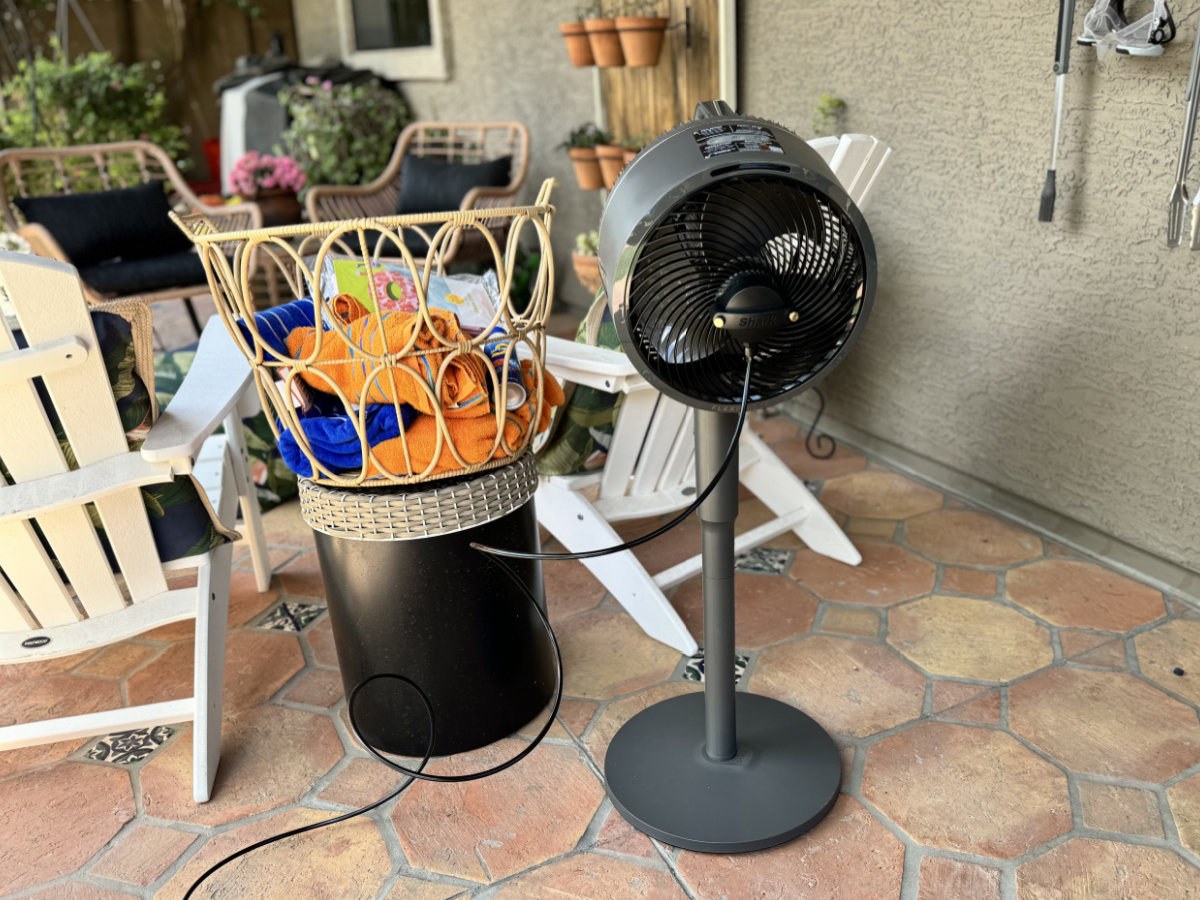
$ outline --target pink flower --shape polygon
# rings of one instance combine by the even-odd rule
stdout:
[[[332,83],[330,80],[326,80],[321,83],[321,87],[326,90],[330,90],[332,87]]]
[[[315,76],[308,76],[305,80],[306,85],[318,85],[319,79]]]

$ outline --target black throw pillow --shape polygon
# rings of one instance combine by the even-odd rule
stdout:
[[[129,260],[144,259],[191,250],[191,241],[168,217],[169,209],[162,180],[153,180],[138,186],[91,193],[14,199],[28,223],[41,224],[50,232],[74,265],[88,266],[116,259]]]
[[[396,214],[413,214],[457,211],[466,195],[473,187],[503,187],[509,185],[513,158],[509,156],[474,164],[452,163],[439,158],[409,155],[405,157],[401,170],[401,180],[396,207]]]

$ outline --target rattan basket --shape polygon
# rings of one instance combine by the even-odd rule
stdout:
[[[333,487],[371,487],[461,476],[506,465],[526,454],[542,420],[545,384],[545,324],[552,306],[554,275],[549,233],[554,210],[548,201],[554,180],[545,181],[533,206],[478,209],[445,213],[382,217],[225,232],[204,215],[173,218],[197,246],[220,317],[252,366],[261,402],[277,438],[287,429],[312,467],[312,483]],[[414,278],[418,304],[408,338],[397,340],[377,315],[373,333],[363,335],[362,322],[342,321],[333,297],[322,292],[321,272],[328,254],[349,255],[369,266],[381,257],[403,262]],[[490,246],[501,295],[490,325],[477,336],[452,340],[439,331],[427,302],[431,274],[443,275],[441,259],[457,232],[474,229]],[[289,289],[293,298],[313,298],[312,347],[301,359],[282,355],[265,341],[254,323],[255,305],[250,283],[256,265],[267,266]],[[303,417],[292,400],[298,379],[309,389],[336,396],[358,435],[362,464],[357,471],[334,470],[318,458],[301,423]],[[457,372],[479,373],[489,396],[487,419],[476,422],[470,442],[453,435],[443,404]],[[418,427],[402,425],[384,460],[367,439],[367,410],[377,401],[394,407],[397,421],[403,422],[401,396],[415,397],[425,416]],[[528,306],[518,314],[508,298],[521,237],[539,252],[540,264]],[[525,364],[524,383],[528,404],[509,412],[509,372],[514,358]],[[365,278],[375,309],[383,309],[373,274]],[[489,452],[480,436],[483,425],[496,432]],[[508,225],[507,240],[502,248],[495,237]],[[405,246],[415,233],[424,246]],[[356,382],[351,391],[336,376]],[[502,346],[503,359],[496,356],[495,345]],[[528,414],[527,427],[518,420]]]

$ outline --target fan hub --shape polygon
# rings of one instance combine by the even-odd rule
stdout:
[[[763,273],[750,271],[735,275],[725,286],[714,314],[713,325],[741,343],[756,343],[770,337],[794,319],[789,313],[784,297],[771,285],[769,276]]]

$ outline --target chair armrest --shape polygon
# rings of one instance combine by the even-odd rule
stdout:
[[[511,205],[519,189],[512,188],[511,186],[497,187],[478,186],[470,189],[464,197],[460,205],[460,210],[469,210],[478,208],[506,206]],[[509,203],[501,203],[500,200],[509,200]]]
[[[237,231],[263,228],[263,216],[259,204],[249,201],[236,204],[225,204],[218,206],[208,206],[197,201],[193,208],[194,212],[201,214],[217,222],[225,219],[228,224],[221,230],[230,231]]]
[[[385,193],[389,184],[376,181],[363,185],[317,185],[309,189],[304,203],[311,222],[335,221],[340,219],[394,215],[394,194],[391,203]]]
[[[628,392],[650,387],[622,351],[584,345],[548,335],[547,340],[545,363],[548,370],[560,379],[606,391],[617,392]]]
[[[195,457],[203,443],[229,414],[252,378],[251,368],[219,318],[214,315],[204,328],[195,359],[179,391],[149,433],[141,449],[141,456],[148,461],[161,462]]]

